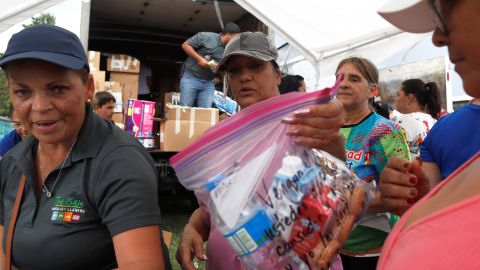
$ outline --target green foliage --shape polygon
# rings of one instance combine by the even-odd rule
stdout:
[[[49,13],[42,13],[36,17],[32,17],[32,23],[26,25],[24,24],[21,25],[25,28],[27,28],[33,26],[42,24],[46,24],[55,25],[56,21],[56,20],[55,16]]]
[[[2,89],[1,91],[0,89],[0,116],[9,117],[10,117],[9,112],[10,100],[9,95],[7,91]],[[2,74],[3,76],[3,71]]]
[[[9,116],[9,108],[10,100],[7,88],[5,73],[1,69],[0,72],[0,116],[10,117]],[[4,53],[0,53],[0,58],[3,54]]]

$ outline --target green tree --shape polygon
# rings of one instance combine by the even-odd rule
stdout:
[[[10,117],[9,116],[9,110],[10,100],[6,84],[6,79],[5,74],[2,69],[1,71],[0,69],[0,116]],[[4,54],[0,53],[0,57]]]
[[[35,17],[32,17],[32,23],[26,25],[24,24],[21,25],[25,28],[27,28],[33,26],[42,24],[46,24],[55,25],[56,21],[56,20],[55,16],[49,13],[41,13],[41,14]]]

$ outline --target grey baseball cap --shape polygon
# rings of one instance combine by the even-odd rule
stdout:
[[[217,72],[225,71],[227,61],[231,56],[238,55],[246,56],[254,58],[260,60],[264,61],[268,61],[277,60],[278,54],[277,50],[268,37],[264,34],[260,32],[243,32],[233,37],[230,41],[226,46],[223,57],[218,64],[217,68]]]
[[[391,0],[378,10],[378,14],[396,27],[404,31],[414,33],[426,33],[435,30],[436,24],[436,17],[431,4],[435,1],[429,0]]]

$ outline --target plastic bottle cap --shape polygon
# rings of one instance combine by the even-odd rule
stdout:
[[[300,170],[304,167],[303,164],[302,160],[297,156],[287,155],[282,160],[282,167],[277,173],[282,174],[288,176],[292,176],[294,175]]]

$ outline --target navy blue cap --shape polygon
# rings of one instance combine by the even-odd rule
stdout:
[[[4,68],[5,65],[13,61],[24,59],[35,59],[42,60],[56,64],[72,70],[79,70],[85,67],[89,70],[88,60],[84,49],[78,37],[73,33],[63,28],[56,26],[43,24],[24,29],[13,35],[9,41],[6,52],[0,59],[0,67]]]

